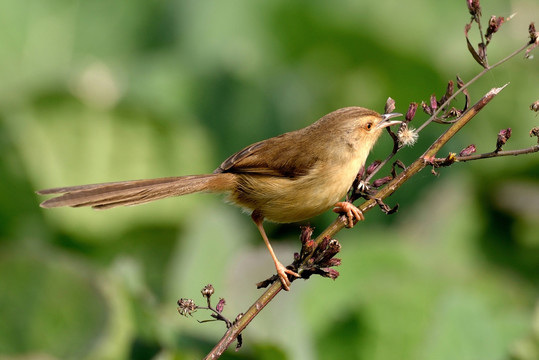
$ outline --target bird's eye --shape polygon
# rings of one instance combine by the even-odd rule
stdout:
[[[373,124],[374,123],[370,122],[366,124],[366,128],[367,130],[371,130],[373,125]]]

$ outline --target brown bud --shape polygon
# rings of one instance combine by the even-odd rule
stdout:
[[[436,96],[435,94],[432,94],[430,98],[430,107],[432,110],[436,110],[438,106]]]
[[[415,116],[418,106],[418,104],[414,102],[410,104],[407,112],[405,116],[405,118],[406,122],[410,122]]]
[[[448,83],[447,87],[446,92],[442,97],[439,102],[440,104],[444,104],[447,100],[448,99],[453,95],[454,91],[454,83],[451,79]]]
[[[424,102],[421,103],[422,109],[423,111],[429,115],[432,115],[433,113],[432,109]]]
[[[504,17],[499,17],[492,15],[489,21],[489,25],[487,29],[486,36],[487,41],[491,41],[492,35],[498,31],[500,27],[504,22],[505,21]]]
[[[380,160],[376,160],[371,163],[367,169],[367,175],[369,175],[371,174],[380,166],[381,162]]]
[[[537,44],[539,40],[539,34],[536,30],[534,22],[531,22],[529,26],[529,32],[530,40],[530,44]]]
[[[330,236],[326,235],[322,240],[319,245],[317,250],[323,250],[327,249],[328,246],[331,240],[332,240]]]
[[[301,228],[301,232],[300,239],[302,244],[304,244],[308,241],[310,240],[314,230],[315,229],[310,226],[302,226]]]
[[[447,112],[447,116],[450,117],[457,117],[461,115],[462,115],[463,111],[454,107],[453,107]]]
[[[320,264],[324,266],[325,266],[327,262],[337,254],[341,250],[341,246],[339,242],[335,239],[331,239],[328,244],[326,249],[325,249],[321,258],[320,259]]]
[[[445,96],[448,98],[452,96],[454,92],[454,83],[451,79],[448,83]]]
[[[464,86],[464,82],[462,78],[459,78],[461,77],[457,75],[456,77],[457,81],[457,86],[459,89],[463,87]]]
[[[226,303],[224,298],[220,298],[217,305],[216,306],[216,310],[219,314],[220,313],[223,311],[224,307],[224,306]]]
[[[395,100],[390,97],[389,96],[386,102],[385,109],[384,113],[387,114],[392,113],[395,109]]]
[[[511,128],[506,128],[508,129],[502,129],[498,134],[495,153],[496,152],[500,151],[503,146],[511,136]]]
[[[462,150],[461,151],[459,154],[459,156],[468,156],[476,152],[476,147],[473,143]]]
[[[538,138],[538,145],[539,143],[539,127],[535,127],[530,130],[530,137],[534,136]]]
[[[211,284],[207,284],[201,291],[202,295],[206,298],[210,298],[213,294],[214,293],[214,289],[212,285]]]
[[[480,1],[478,0],[466,0],[469,11],[470,14],[475,17],[476,16],[481,16],[481,12]]]
[[[374,181],[373,183],[373,187],[377,188],[382,186],[386,184],[392,180],[392,178],[391,176],[387,176],[382,178],[381,178]]]
[[[334,257],[340,250],[340,244],[336,243],[339,245],[337,249],[327,249],[317,256],[314,263],[317,267],[321,267],[322,268],[336,266],[340,265],[341,261],[340,259],[335,259]],[[337,240],[333,240],[331,241],[335,241]]]
[[[314,249],[315,245],[316,244],[314,240],[310,239],[306,241],[303,250],[302,248],[302,253],[309,253]]]
[[[528,44],[531,45],[526,51],[525,56],[525,58],[531,58],[531,54],[530,56],[531,51],[539,45],[539,32],[536,31],[535,25],[532,21],[529,26],[529,34],[530,40]]]
[[[326,273],[322,276],[328,277],[334,280],[340,275],[339,272],[331,268],[326,268],[328,269],[324,269]]]
[[[333,258],[329,260],[328,259],[327,263],[329,267],[332,267],[341,265],[341,259],[337,258]]]
[[[539,100],[536,101],[530,105],[530,110],[537,112],[539,111]]]
[[[185,316],[190,315],[197,310],[197,307],[193,300],[184,298],[182,298],[177,301],[178,308],[177,309],[180,314],[180,315]]]

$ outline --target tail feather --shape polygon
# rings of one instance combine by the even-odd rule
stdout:
[[[205,175],[198,175],[162,178],[156,179],[127,181],[56,188],[48,189],[37,191],[38,194],[63,194],[47,200],[41,203],[40,206],[46,208],[66,206],[75,207],[80,207],[89,206],[99,209],[105,209],[120,206],[136,205],[164,198],[189,194],[197,192],[208,191],[222,191],[226,190],[226,186],[217,186],[219,178],[223,174],[209,174]]]

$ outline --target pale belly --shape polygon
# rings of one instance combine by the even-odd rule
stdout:
[[[318,173],[314,173],[294,179],[271,177],[259,177],[255,179],[246,178],[246,191],[239,194],[230,194],[228,199],[242,207],[252,211],[257,210],[268,220],[275,222],[286,223],[301,221],[314,217],[331,208],[337,202],[343,198],[352,184],[358,172],[359,164],[352,166],[348,166],[348,169],[338,168],[319,169]],[[253,191],[254,187],[248,183],[256,181],[257,192]],[[324,176],[318,175],[323,172]]]

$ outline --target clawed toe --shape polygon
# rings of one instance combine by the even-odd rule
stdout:
[[[281,282],[282,286],[284,290],[289,291],[291,282],[288,278],[287,274],[291,275],[298,278],[301,277],[299,274],[291,270],[286,268],[285,266],[280,263],[276,265],[277,274]]]
[[[364,216],[361,210],[351,203],[347,202],[339,202],[335,204],[333,211],[337,213],[342,213],[346,214],[348,222],[347,227],[352,228],[354,225],[354,220],[360,221],[364,221]]]

